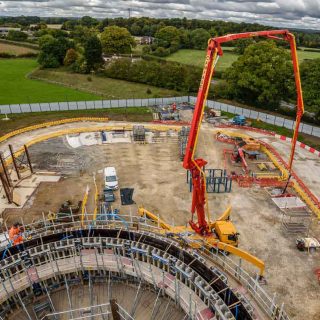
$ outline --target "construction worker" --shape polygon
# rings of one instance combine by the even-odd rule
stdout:
[[[17,245],[18,247],[18,249],[23,242],[22,232],[23,234],[23,230],[24,231],[22,226],[19,222],[15,222],[11,228],[10,227],[9,234],[9,238],[13,245]]]

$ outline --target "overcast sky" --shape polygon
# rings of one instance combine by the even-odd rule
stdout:
[[[111,17],[128,16],[128,8],[131,8],[131,16],[170,17],[181,17],[205,19],[220,19],[238,22],[255,22],[268,25],[283,27],[291,27],[320,29],[320,0],[240,0],[236,1],[230,0],[123,0],[29,0],[22,1],[18,0],[0,0],[0,15],[15,15],[60,16],[67,16],[80,17],[84,15],[90,15],[98,18]]]

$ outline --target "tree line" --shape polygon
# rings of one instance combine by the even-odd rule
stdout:
[[[83,73],[97,72],[108,77],[147,84],[185,92],[192,94],[196,93],[201,76],[201,69],[171,62],[167,62],[153,56],[164,56],[172,53],[182,48],[191,48],[202,49],[206,48],[208,39],[211,35],[207,29],[212,27],[212,21],[199,20],[136,18],[128,19],[118,18],[99,21],[90,17],[84,17],[80,19],[66,20],[64,24],[64,30],[52,30],[47,28],[41,22],[34,33],[38,39],[40,51],[38,59],[41,66],[47,68],[55,68],[63,65],[71,71]],[[278,109],[282,100],[289,101],[295,101],[295,89],[291,59],[288,51],[269,40],[247,39],[236,43],[235,51],[242,54],[237,61],[222,74],[222,78],[210,93],[208,97],[229,99],[256,106],[260,108],[273,110]],[[316,113],[316,119],[320,122],[320,59],[306,60],[301,63],[301,76],[306,108]],[[153,44],[144,46],[142,59],[135,61],[128,59],[120,59],[109,62],[105,68],[103,54],[107,55],[120,54],[129,55],[137,44],[131,33],[134,22],[142,21],[157,22],[155,30]],[[228,26],[230,32],[239,32],[231,27],[241,26],[241,31],[253,30],[249,24],[232,24],[220,22],[222,27]],[[227,30],[216,26],[215,32],[227,32]],[[168,26],[163,22],[174,24]],[[262,26],[256,25],[257,30]]]
[[[0,17],[0,25],[28,27],[31,24],[38,24],[42,23],[49,24],[62,24],[64,30],[72,31],[78,26],[83,26],[96,29],[101,33],[107,26],[117,26],[126,28],[133,36],[149,36],[154,37],[158,31],[164,27],[171,26],[188,32],[198,29],[204,29],[212,35],[217,36],[223,35],[229,33],[234,33],[272,29],[274,28],[259,24],[242,22],[240,23],[217,20],[188,19],[186,18],[161,18],[157,19],[148,17],[114,18],[96,19],[89,16],[85,16],[81,18],[51,17],[42,18],[35,16],[19,16],[17,17]],[[320,33],[309,30],[304,31],[292,29],[290,30],[295,33],[297,41],[297,45],[312,48],[320,48]]]

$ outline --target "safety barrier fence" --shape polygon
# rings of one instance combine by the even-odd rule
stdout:
[[[145,107],[157,105],[164,105],[174,103],[174,102],[179,103],[187,102],[194,104],[197,98],[193,96],[182,96],[180,97],[157,98],[137,99],[105,100],[90,101],[68,102],[37,103],[29,104],[18,104],[0,105],[0,114],[26,113],[35,112],[60,111],[75,110],[120,108],[135,107]],[[283,117],[277,116],[263,112],[253,110],[239,107],[211,100],[207,100],[207,105],[208,107],[234,114],[244,115],[248,118],[257,120],[258,119],[264,122],[293,130],[295,126],[295,121]],[[301,123],[300,132],[315,136],[320,138],[320,127],[310,125],[305,123]]]
[[[161,239],[165,239],[168,243],[169,247],[174,245],[179,247],[178,243],[172,239],[163,236],[167,236],[162,229],[142,217],[138,217],[134,215],[120,215],[123,220],[119,221],[115,215],[103,216],[98,215],[96,222],[92,222],[93,215],[86,213],[83,225],[81,227],[81,215],[72,215],[71,221],[65,222],[59,222],[45,218],[33,223],[24,226],[25,230],[29,230],[28,236],[33,239],[40,239],[42,244],[44,237],[52,234],[56,234],[62,231],[79,229],[86,230],[90,233],[90,230],[100,228],[100,229],[117,228],[121,234],[121,230],[129,230],[141,232],[146,237],[149,235]],[[212,251],[202,248],[202,254],[195,256],[202,262],[207,265],[211,262],[218,266],[219,269],[224,271],[240,284],[250,295],[250,297],[246,296],[250,301],[255,303],[272,319],[281,320],[288,320],[289,318],[285,312],[283,303],[279,306],[276,301],[276,296],[271,297],[263,288],[259,282],[258,276],[245,270],[241,259],[237,260],[220,253],[218,250]],[[203,260],[204,256],[208,260]]]

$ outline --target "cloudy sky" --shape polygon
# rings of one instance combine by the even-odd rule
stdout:
[[[257,22],[263,24],[282,27],[291,27],[320,29],[320,0],[207,0],[98,0],[27,0],[23,1],[17,0],[0,0],[0,15],[26,15],[49,16],[72,16],[77,17],[85,15],[90,15],[98,18],[111,17],[128,16],[128,8],[131,8],[131,16],[172,17],[181,17],[207,19],[220,19],[238,22]]]

